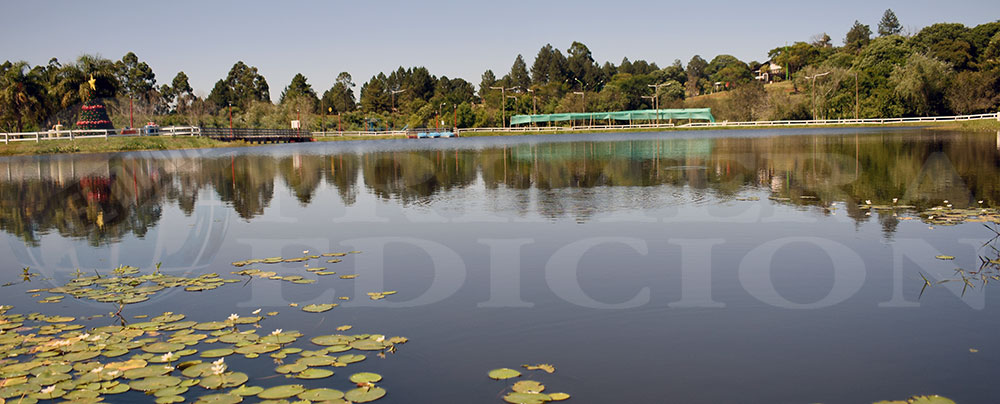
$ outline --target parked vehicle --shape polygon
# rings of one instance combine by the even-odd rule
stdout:
[[[150,136],[157,136],[161,134],[159,126],[153,122],[148,122],[142,129],[142,134]]]

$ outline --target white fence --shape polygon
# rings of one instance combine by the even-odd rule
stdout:
[[[106,139],[120,137],[159,136],[199,136],[201,131],[199,127],[187,126],[160,127],[153,130],[143,128],[133,129],[116,129],[106,130],[102,129],[90,130],[54,130],[37,132],[5,133],[0,134],[0,139],[4,144],[28,141],[37,142],[55,140],[68,140],[101,138]]]
[[[690,123],[679,126],[681,127],[727,127],[758,126],[812,126],[835,125],[878,125],[908,123],[947,122],[993,119],[1000,121],[1000,113],[991,113],[989,114],[927,117],[891,118],[865,119],[812,120],[772,121],[728,122],[704,122]]]

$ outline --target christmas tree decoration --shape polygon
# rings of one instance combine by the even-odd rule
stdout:
[[[93,95],[96,91],[96,80],[91,74],[91,78],[87,82],[91,90],[86,93],[87,99],[81,109],[80,119],[76,122],[76,126],[81,129],[114,129],[106,108],[104,104],[99,100],[95,99]]]

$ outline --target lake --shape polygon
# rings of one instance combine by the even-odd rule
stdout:
[[[266,336],[276,329],[303,334],[280,348],[321,349],[310,338],[343,333],[368,343],[371,334],[407,337],[389,349],[360,349],[366,360],[333,369],[335,376],[313,380],[288,379],[274,368],[300,359],[294,350],[284,357],[225,355],[229,369],[247,374],[246,386],[272,387],[291,383],[349,391],[357,386],[347,377],[356,372],[377,372],[387,394],[377,403],[501,403],[515,381],[536,380],[545,385],[545,393],[566,392],[578,403],[668,402],[865,403],[935,393],[966,403],[994,401],[998,391],[986,378],[1000,366],[1000,306],[989,301],[998,269],[995,233],[1000,190],[1000,135],[919,129],[834,129],[740,130],[337,142],[223,149],[0,158],[0,257],[4,263],[0,304],[13,306],[7,314],[72,316],[72,321],[13,318],[22,328],[2,327],[7,333],[36,334],[47,324],[80,324],[50,333],[68,339],[99,326],[111,337],[132,323],[146,331],[126,355],[73,360],[77,364],[122,360],[151,351],[148,344],[203,333],[206,340],[182,345],[202,350],[225,348],[226,326],[175,330],[149,321],[164,312],[180,313],[196,323],[225,322],[230,314],[265,319],[233,327]],[[115,291],[105,284],[122,265],[139,268],[135,277],[153,273],[188,279],[215,273],[232,284],[203,277],[197,282],[145,290],[124,306],[92,294],[75,298],[63,285],[100,288],[119,294],[150,285],[148,276]],[[518,369],[522,377],[499,381],[486,376],[497,367]],[[149,402],[141,392],[104,396],[108,402]],[[190,401],[215,391],[193,386],[182,395]],[[525,365],[554,364],[555,373],[521,368]],[[30,356],[0,360],[0,369]]]

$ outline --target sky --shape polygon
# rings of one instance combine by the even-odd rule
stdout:
[[[482,72],[491,68],[498,77],[508,72],[517,54],[522,54],[529,66],[540,48],[549,43],[564,52],[574,40],[587,44],[597,62],[645,59],[665,67],[678,58],[685,64],[695,53],[708,60],[719,54],[731,54],[745,61],[765,61],[769,50],[827,32],[838,46],[855,19],[876,29],[885,8],[894,10],[905,30],[916,34],[922,27],[939,22],[956,22],[971,26],[1000,19],[1000,0],[808,1],[632,1],[553,0],[461,1],[432,0],[412,1],[344,1],[324,0],[253,1],[249,0],[93,1],[4,0],[0,17],[0,60],[24,60],[35,66],[55,57],[65,64],[84,54],[96,54],[116,61],[130,50],[154,69],[158,84],[169,83],[177,72],[185,71],[196,94],[207,96],[216,81],[223,78],[237,60],[259,68],[270,86],[272,100],[277,98],[296,73],[303,73],[319,95],[331,86],[339,72],[348,71],[359,86],[378,72],[388,72],[400,67],[425,66],[436,76],[460,77],[478,86]]]

